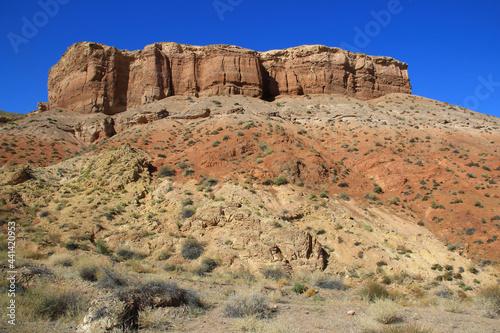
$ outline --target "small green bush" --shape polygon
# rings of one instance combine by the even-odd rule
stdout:
[[[193,204],[193,202],[191,198],[186,198],[188,199],[183,199],[181,202],[182,206],[188,206]]]
[[[64,246],[65,248],[72,251],[78,249],[79,245],[79,244],[72,240],[69,241],[64,244]]]
[[[110,250],[108,246],[104,240],[102,239],[101,239],[96,242],[96,251],[97,253],[106,255],[107,254],[111,251]]]
[[[282,176],[277,177],[274,181],[274,184],[280,186],[278,185],[283,185],[288,184],[288,180],[284,177]]]
[[[307,289],[306,285],[300,282],[296,282],[292,288],[292,291],[298,294],[300,294],[304,293]]]
[[[262,185],[266,185],[266,186],[274,184],[272,183],[274,182],[269,179],[267,179],[263,181],[262,184]]]
[[[159,169],[158,176],[158,177],[162,178],[164,177],[168,177],[175,176],[176,172],[175,170],[170,167],[171,166],[165,165],[167,166],[163,166]]]

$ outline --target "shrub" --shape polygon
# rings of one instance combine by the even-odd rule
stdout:
[[[359,292],[365,301],[374,301],[378,299],[382,299],[389,298],[389,293],[386,288],[382,285],[374,281],[369,281],[368,283],[363,286]]]
[[[445,286],[441,286],[437,291],[436,289],[435,295],[439,297],[449,299],[453,298],[453,292],[449,287]]]
[[[274,180],[274,184],[279,186],[280,185],[285,185],[289,182],[288,181],[285,177],[281,176],[278,177]]]
[[[129,260],[130,259],[142,259],[144,256],[140,253],[134,250],[127,247],[123,247],[116,250],[116,255],[117,255],[123,259]]]
[[[194,271],[194,273],[200,276],[204,276],[205,274],[210,273],[216,268],[218,264],[217,263],[214,259],[208,258],[204,258],[202,261],[201,265],[197,267]]]
[[[387,200],[388,204],[393,205],[397,205],[400,201],[401,200],[397,197]]]
[[[48,211],[44,211],[40,212],[39,216],[42,218],[46,217],[50,215],[50,212]]]
[[[181,211],[181,217],[184,218],[189,218],[193,216],[196,212],[196,209],[194,207],[190,206],[186,207],[183,207]]]
[[[159,251],[156,257],[156,260],[161,261],[167,260],[171,257],[172,253],[172,250],[170,249],[161,249],[163,250]]]
[[[217,179],[213,177],[208,177],[210,178],[204,179],[201,184],[207,188],[209,188],[215,186],[217,183]]]
[[[129,278],[121,274],[116,272],[110,268],[103,268],[102,273],[100,277],[98,282],[98,286],[105,289],[114,289],[127,286],[129,285]]]
[[[300,282],[296,282],[292,288],[292,291],[298,294],[300,294],[304,293],[307,289],[306,285]]]
[[[344,188],[348,187],[349,186],[348,183],[344,182],[342,182],[338,184],[339,187]]]
[[[181,202],[182,206],[188,206],[193,204],[193,202],[191,198],[186,198],[188,199],[183,199]]]
[[[171,263],[166,263],[163,268],[166,272],[180,272],[184,271],[184,268],[180,265],[175,264]]]
[[[336,290],[346,290],[347,288],[344,282],[340,279],[335,279],[325,274],[320,274],[322,275],[313,275],[312,279],[311,284],[319,288],[325,289]]]
[[[109,247],[103,239],[101,239],[96,242],[96,252],[100,254],[104,254],[104,255],[109,253],[110,251]]]
[[[497,285],[492,285],[487,287],[483,287],[478,293],[476,297],[476,303],[479,309],[485,317],[493,318],[500,313],[500,285],[496,284]]]
[[[75,316],[82,308],[81,296],[76,294],[76,292],[67,291],[60,293],[48,293],[40,295],[38,300],[39,302],[36,306],[36,311],[40,316],[48,318],[51,320],[56,320],[64,316]]]
[[[248,268],[239,266],[241,267],[235,269],[230,272],[230,275],[233,280],[240,280],[245,283],[249,284],[253,283],[256,279],[255,277]]]
[[[267,179],[263,181],[262,184],[262,185],[266,185],[266,186],[274,184],[272,183],[274,182],[269,179]]]
[[[228,317],[233,317],[241,318],[245,317],[254,316],[261,318],[265,318],[269,316],[270,310],[267,304],[267,300],[266,296],[260,293],[254,292],[253,293],[241,295],[236,294],[229,297],[224,304],[224,314]]]
[[[268,279],[276,280],[277,281],[281,279],[285,279],[288,278],[288,274],[283,267],[278,266],[275,266],[271,267],[267,267],[262,270],[262,272],[265,278]]]
[[[67,267],[74,265],[73,264],[74,259],[72,255],[68,254],[59,254],[57,255],[53,255],[50,257],[50,261],[52,265],[56,266],[60,266]]]
[[[370,307],[370,311],[373,315],[375,320],[383,324],[389,324],[397,322],[401,320],[401,316],[398,311],[398,306],[392,300],[384,299],[377,299]]]
[[[118,299],[126,304],[122,312],[118,314],[118,320],[121,324],[123,332],[138,331],[139,327],[139,313],[147,308],[154,308],[167,307],[171,306],[176,307],[183,305],[187,305],[193,307],[203,308],[203,304],[194,292],[180,288],[174,283],[169,283],[162,281],[148,281],[131,288],[125,288],[118,290],[115,294]]]
[[[339,198],[345,201],[350,201],[350,197],[348,193],[344,192],[342,192],[339,194]]]
[[[194,260],[200,257],[204,250],[203,246],[195,239],[193,238],[189,238],[184,241],[184,242],[181,249],[181,255],[185,258],[190,260]]]
[[[170,177],[175,175],[176,173],[176,171],[169,166],[167,165],[160,167],[158,174],[158,177],[162,178],[165,177]]]
[[[92,263],[87,263],[80,266],[78,271],[79,275],[83,280],[87,281],[94,282],[98,280],[98,275],[100,270],[99,266],[96,265]]]

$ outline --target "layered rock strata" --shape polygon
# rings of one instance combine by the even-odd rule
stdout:
[[[389,93],[412,93],[406,64],[389,57],[377,57],[319,45],[294,47],[289,49],[260,52],[227,45],[193,46],[174,43],[155,43],[137,51],[127,51],[96,43],[82,42],[70,46],[58,63],[51,68],[48,81],[49,109],[59,108],[84,113],[101,112],[107,114],[115,114],[137,106],[175,95],[198,96],[237,94],[261,98],[271,98],[282,95],[325,94],[342,94],[366,100],[382,96]]]

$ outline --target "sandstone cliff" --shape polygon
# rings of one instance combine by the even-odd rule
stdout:
[[[49,107],[66,109],[83,113],[101,112],[114,115],[129,108],[175,95],[205,96],[210,95],[237,94],[262,98],[270,98],[280,95],[324,94],[343,94],[366,100],[397,92],[412,93],[406,64],[391,58],[368,56],[319,45],[298,47],[282,50],[259,52],[228,45],[193,46],[174,43],[154,43],[139,51],[126,51],[96,43],[82,42],[69,47],[58,63],[51,68],[48,81]]]

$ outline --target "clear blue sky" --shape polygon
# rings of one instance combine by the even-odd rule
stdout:
[[[1,1],[0,6],[0,110],[23,113],[36,109],[36,102],[48,100],[46,83],[50,67],[58,61],[68,46],[81,41],[92,41],[130,50],[142,49],[145,45],[161,41],[170,41],[195,45],[232,44],[260,51],[285,48],[306,44],[321,44],[345,48],[373,55],[390,56],[409,64],[409,72],[414,94],[468,107],[480,112],[500,117],[500,0],[471,1],[459,0],[357,0],[349,1],[327,0],[323,1],[233,0],[162,0],[122,1],[102,0],[22,0],[18,1]],[[26,28],[34,23],[37,32]],[[55,1],[59,4],[57,9],[52,5]]]

